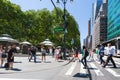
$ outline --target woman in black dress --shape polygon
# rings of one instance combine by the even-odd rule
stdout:
[[[9,69],[12,69],[13,67],[14,57],[15,49],[15,45],[12,45],[11,49],[8,51],[8,60],[7,58],[9,65]]]

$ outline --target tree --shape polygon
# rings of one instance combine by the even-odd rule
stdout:
[[[0,16],[0,34],[4,34],[5,33],[10,35],[14,38],[20,41],[28,41],[34,44],[35,45],[41,42],[47,38],[49,38],[55,45],[59,45],[63,46],[63,31],[59,32],[55,32],[54,29],[58,27],[63,28],[64,28],[63,10],[62,10],[59,8],[57,8],[57,15],[55,9],[51,11],[50,11],[45,8],[44,9],[35,11],[36,10],[30,10],[23,12],[19,6],[10,2],[11,1],[4,0],[0,0],[1,5],[0,6],[0,11],[1,9]],[[80,45],[80,34],[78,28],[77,22],[75,20],[73,16],[71,16],[66,10],[67,30],[66,39],[66,43],[67,47],[72,47],[74,46],[79,47]],[[75,43],[72,45],[71,46],[71,41],[73,38]]]

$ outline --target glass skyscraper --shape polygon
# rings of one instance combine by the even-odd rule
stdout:
[[[95,20],[98,14],[100,8],[103,2],[103,0],[96,0],[96,2],[94,4],[94,13],[93,17],[94,15],[94,20]]]
[[[107,40],[109,40],[117,37],[120,36],[120,0],[108,0],[108,22],[107,35]]]

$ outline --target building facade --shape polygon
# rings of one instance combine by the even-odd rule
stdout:
[[[120,0],[108,0],[108,25],[107,32],[108,30],[107,35],[107,40],[109,40],[120,36]]]
[[[87,40],[86,44],[87,43],[86,47],[89,49],[93,48],[92,47],[92,41],[91,28],[91,19],[89,19],[88,22],[88,34],[86,40]]]
[[[100,8],[103,2],[103,0],[96,0],[96,1],[93,5],[93,20],[95,20],[98,14]]]
[[[93,27],[93,31],[92,38],[93,36],[92,41],[92,49],[95,49],[96,46],[107,40],[107,3],[104,2],[101,6],[99,10],[98,14],[95,20],[94,19]]]

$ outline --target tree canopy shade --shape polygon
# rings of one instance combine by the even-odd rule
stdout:
[[[56,9],[50,11],[45,8],[44,9],[35,11],[36,10],[30,10],[23,12],[19,6],[10,2],[11,1],[5,0],[0,0],[1,5],[0,6],[0,34],[7,34],[11,35],[11,36],[19,41],[29,41],[31,43],[36,45],[37,44],[48,38],[56,45],[64,46],[63,45],[63,33],[62,31],[58,32],[55,32],[54,29],[59,27],[62,28],[64,27],[63,16],[63,10],[62,10],[59,8],[57,8],[57,15],[56,13]],[[67,11],[66,17],[67,15],[67,26],[66,43],[67,47],[70,47],[75,46],[80,47],[80,32],[79,32],[77,23],[74,18],[75,17],[71,16]],[[74,39],[74,44],[71,45],[71,40]]]

